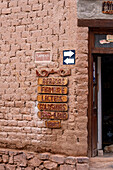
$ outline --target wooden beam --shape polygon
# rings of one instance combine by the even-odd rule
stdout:
[[[78,26],[81,27],[102,27],[105,28],[103,27],[109,28],[107,27],[112,28],[113,28],[113,20],[111,19],[78,19]]]
[[[113,54],[113,49],[111,48],[100,48],[96,49],[97,48],[93,49],[92,50],[92,54]]]

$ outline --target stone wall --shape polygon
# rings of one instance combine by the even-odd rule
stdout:
[[[53,154],[47,153],[38,153],[22,151],[18,151],[10,150],[0,149],[0,170],[37,170],[43,169],[44,170],[48,169],[53,170],[88,170],[89,168],[89,159],[86,157],[75,157],[69,156],[69,157],[62,155]]]
[[[103,14],[102,11],[102,2],[105,2],[102,0],[77,0],[77,4],[78,18],[81,19],[113,19],[113,13],[112,15],[110,14]]]
[[[0,146],[4,148],[25,149],[35,151],[44,152],[59,153],[77,156],[87,156],[87,113],[88,103],[87,99],[88,91],[88,28],[77,28],[76,0],[1,0],[0,3]],[[38,110],[37,105],[37,83],[36,70],[40,70],[44,69],[51,70],[52,68],[57,69],[63,68],[67,69],[71,68],[71,75],[67,77],[69,79],[68,90],[69,88],[68,97],[68,104],[69,108],[68,113],[69,117],[68,120],[61,122],[62,126],[61,129],[48,129],[45,125],[45,121],[38,118],[37,114]],[[34,58],[34,51],[42,50],[43,49],[51,50],[52,54],[52,61],[48,64],[36,64]],[[73,66],[64,66],[62,56],[63,50],[71,50],[69,49],[76,50],[76,64]],[[56,73],[54,76],[59,77]]]

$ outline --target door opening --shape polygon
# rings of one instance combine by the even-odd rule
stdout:
[[[102,130],[103,128],[102,133],[102,147],[104,150],[105,146],[107,146],[113,144],[113,56],[109,55],[104,55],[106,56],[103,56],[101,60],[102,62]]]
[[[93,123],[95,127],[93,127],[93,135],[96,135],[96,132],[97,130],[98,140],[95,136],[95,141],[93,141],[93,155],[96,156],[97,154],[97,150],[102,150],[106,152],[110,152],[110,150],[108,150],[106,146],[112,145],[113,143],[113,99],[112,101],[113,97],[113,56],[111,55],[105,54],[107,55],[101,55],[99,58],[98,55],[93,57],[93,120],[94,118]],[[111,152],[113,152],[113,148],[112,147]],[[96,120],[97,118],[97,122],[96,124]],[[96,115],[97,113],[97,117]]]
[[[109,34],[112,38],[113,36],[113,28],[89,28],[89,54],[88,61],[89,65],[88,69],[89,77],[89,85],[88,106],[88,156],[96,156],[98,152],[98,150],[104,150],[105,147],[109,145],[113,144],[113,114],[113,105],[112,101],[113,95],[113,65],[113,43],[111,40],[109,43],[107,42]]]

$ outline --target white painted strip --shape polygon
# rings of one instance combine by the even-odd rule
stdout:
[[[102,149],[102,99],[101,84],[101,57],[98,57],[98,70],[97,68],[98,74],[98,149]]]

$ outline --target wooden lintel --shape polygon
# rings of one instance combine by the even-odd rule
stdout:
[[[78,19],[78,26],[81,27],[102,27],[105,28],[103,27],[109,28],[113,28],[113,19]]]
[[[91,53],[92,51],[92,54],[113,54],[113,49],[111,48],[106,48],[98,49],[100,48],[96,49],[92,49]]]

